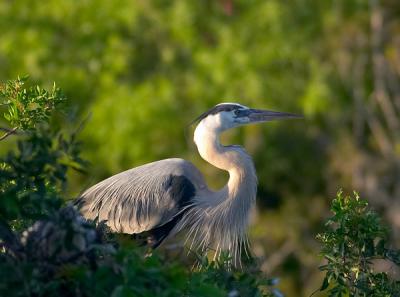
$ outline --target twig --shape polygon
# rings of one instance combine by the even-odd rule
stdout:
[[[15,128],[11,129],[4,128],[0,128],[0,130],[5,131],[7,132],[0,137],[0,141],[4,140],[5,139],[9,136],[13,134],[16,134],[17,128],[16,126]]]
[[[6,132],[10,132],[12,129],[11,128],[1,127],[0,126],[0,130]]]
[[[265,261],[263,265],[262,266],[262,270],[268,271],[266,272],[269,273],[273,272],[275,268],[281,264],[285,259],[287,257],[292,253],[295,251],[295,246],[293,242],[289,240],[288,240],[280,247],[279,251],[273,254],[267,259]]]

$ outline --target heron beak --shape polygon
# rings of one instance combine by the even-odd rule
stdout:
[[[290,113],[273,111],[265,110],[254,109],[250,109],[249,112],[248,116],[250,121],[249,123],[258,123],[276,120],[289,119],[299,119],[304,117],[301,115]]]

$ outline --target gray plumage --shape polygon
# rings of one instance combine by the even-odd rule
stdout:
[[[122,172],[100,182],[87,190],[82,196],[80,201],[82,205],[80,209],[87,219],[105,220],[109,227],[115,231],[132,234],[139,233],[150,230],[168,222],[174,218],[189,201],[191,197],[186,197],[205,185],[204,179],[196,167],[191,163],[182,159],[174,158],[153,162]],[[193,191],[184,187],[194,187]]]
[[[214,107],[197,118],[198,123],[194,135],[194,140],[202,158],[216,167],[229,172],[229,181],[221,190],[213,191],[208,188],[200,171],[191,163],[182,159],[167,159],[140,166],[115,175],[89,188],[77,201],[81,213],[87,218],[106,222],[111,229],[117,232],[136,234],[148,231],[154,238],[153,247],[158,246],[165,238],[183,230],[186,232],[186,243],[190,248],[205,252],[212,247],[215,251],[215,258],[223,251],[229,252],[235,263],[239,262],[242,248],[247,246],[246,230],[248,225],[250,211],[255,203],[257,184],[256,172],[251,158],[241,146],[222,146],[219,141],[219,134],[231,128],[247,124],[286,118],[299,118],[293,114],[252,109],[236,103],[223,103]]]

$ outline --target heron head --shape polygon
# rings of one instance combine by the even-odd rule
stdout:
[[[237,103],[222,103],[215,106],[198,117],[194,122],[201,122],[210,129],[214,129],[220,132],[239,126],[255,123],[260,123],[275,120],[294,118],[301,118],[302,116],[296,114],[266,110],[254,109],[248,107]]]

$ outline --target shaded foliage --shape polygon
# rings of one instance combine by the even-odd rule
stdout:
[[[332,203],[331,209],[333,216],[327,220],[324,232],[318,235],[317,239],[322,243],[322,254],[328,263],[319,268],[326,273],[321,290],[329,290],[329,296],[345,296],[349,294],[353,296],[398,296],[400,292],[400,281],[392,280],[386,272],[375,272],[373,262],[377,260],[387,260],[400,267],[400,251],[388,249],[388,229],[384,227],[378,215],[368,207],[367,201],[359,198],[358,194],[354,193],[355,197],[345,196],[340,191]]]
[[[6,249],[4,253],[0,254],[0,294],[10,296],[172,296],[242,296],[276,296],[269,292],[272,282],[262,281],[262,275],[255,273],[233,271],[225,264],[229,260],[204,264],[200,270],[190,270],[177,261],[173,261],[165,259],[156,254],[145,257],[145,250],[134,245],[132,241],[115,241],[110,234],[104,233],[105,228],[96,230],[93,225],[84,221],[74,208],[69,207],[63,209],[52,217],[36,223],[22,234],[19,249]]]

